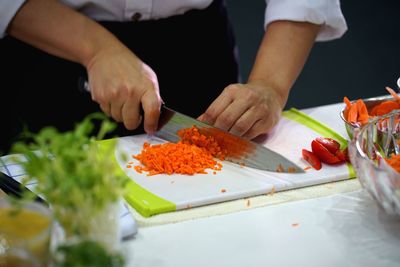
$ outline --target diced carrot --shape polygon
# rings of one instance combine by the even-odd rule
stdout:
[[[213,157],[224,159],[225,154],[219,146],[217,142],[211,137],[207,137],[199,133],[198,128],[194,127],[180,130],[178,134],[182,139],[177,143],[168,143],[151,145],[146,142],[143,144],[143,148],[140,154],[132,155],[132,157],[138,160],[143,166],[135,166],[134,169],[140,173],[143,171],[148,172],[148,176],[160,174],[166,174],[170,175],[175,173],[192,175],[196,173],[206,174],[205,169],[209,168],[216,171],[221,170],[222,164],[216,161]]]

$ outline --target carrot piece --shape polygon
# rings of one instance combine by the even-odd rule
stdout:
[[[351,108],[352,104],[350,100],[345,96],[343,99],[343,101],[346,105],[346,108],[349,109]]]
[[[368,123],[368,121],[369,117],[367,108],[363,100],[362,99],[358,99],[356,102],[358,117],[357,116],[357,121],[361,123],[362,125]]]
[[[400,109],[400,104],[397,102],[389,100],[389,101],[382,102],[382,103],[374,107],[373,108],[370,113],[372,117],[373,116],[379,116],[384,115],[396,109]]]
[[[224,160],[225,154],[219,146],[217,142],[211,137],[207,137],[199,133],[198,129],[195,126],[178,131],[178,135],[182,138],[178,143],[168,143],[151,145],[145,141],[141,153],[131,156],[137,160],[143,165],[134,167],[135,170],[141,174],[144,170],[150,176],[160,174],[166,174],[170,175],[175,173],[182,174],[192,175],[197,173],[206,174],[205,169],[209,168],[215,171],[221,170],[222,164],[216,161],[214,157]]]
[[[395,100],[399,102],[400,101],[400,97],[392,88],[388,87],[386,87],[386,89],[392,96]]]
[[[358,121],[358,109],[356,104],[352,104],[350,108],[348,113],[347,120],[348,121],[351,123],[357,123]]]
[[[391,158],[386,158],[385,161],[394,169],[398,172],[400,172],[400,155],[397,155],[393,154],[389,157]]]

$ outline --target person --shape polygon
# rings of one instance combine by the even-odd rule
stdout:
[[[315,41],[325,41],[341,37],[348,29],[340,7],[339,0],[300,1],[278,0],[266,0],[264,35],[248,80],[244,82],[240,81],[239,73],[237,47],[224,0],[202,0],[180,1],[175,0],[149,1],[29,0],[8,1],[0,0],[0,62],[2,69],[3,128],[0,149],[6,152],[10,144],[26,125],[34,131],[51,124],[61,130],[67,130],[88,113],[101,110],[120,124],[116,132],[120,136],[139,133],[141,129],[152,135],[156,129],[162,103],[185,114],[248,139],[252,139],[268,131],[278,122],[292,86],[302,69]],[[86,95],[77,90],[77,79],[87,76],[91,93]]]

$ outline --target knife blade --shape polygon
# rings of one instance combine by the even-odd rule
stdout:
[[[267,171],[275,172],[304,173],[304,170],[283,156],[271,150],[252,141],[247,140],[215,127],[202,122],[184,114],[178,112],[163,105],[161,107],[157,130],[154,135],[169,142],[177,143],[180,139],[177,133],[179,129],[190,128],[195,125],[201,134],[214,137],[221,148],[227,152],[226,160],[241,165]],[[78,80],[78,89],[82,92],[91,92],[87,79],[80,77]]]
[[[154,135],[167,141],[175,143],[179,141],[178,130],[194,126],[198,129],[200,133],[206,136],[213,136],[221,148],[227,152],[226,160],[241,165],[262,170],[274,172],[304,173],[304,170],[283,156],[267,148],[252,141],[247,140],[193,118],[162,105],[158,124],[158,128]]]

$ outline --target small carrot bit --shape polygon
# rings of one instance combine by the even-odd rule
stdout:
[[[276,172],[283,172],[284,170],[283,166],[280,164],[279,164],[276,170]]]
[[[288,173],[295,173],[296,172],[296,168],[292,167],[288,167]]]
[[[272,188],[270,192],[268,194],[272,196],[274,195],[275,191],[275,186],[272,186]]]
[[[292,223],[292,225],[290,226],[294,227],[298,227],[299,225],[299,223]]]
[[[311,166],[308,166],[302,169],[305,171],[308,170],[312,168]]]
[[[223,188],[219,191],[222,193],[225,193],[226,191],[227,190]]]
[[[216,175],[216,171],[213,171],[213,174]]]
[[[134,166],[135,171],[141,174],[142,173],[142,169],[144,169],[140,166]]]
[[[132,168],[132,165],[129,165],[129,164],[125,167],[128,168]]]

